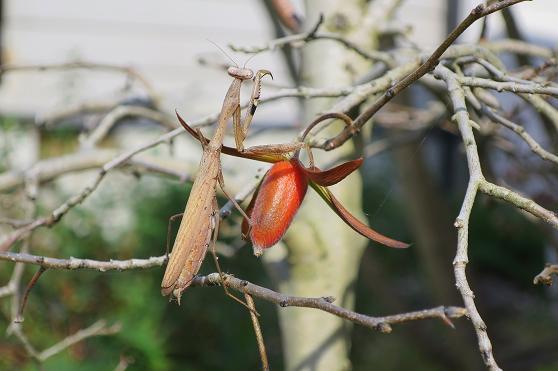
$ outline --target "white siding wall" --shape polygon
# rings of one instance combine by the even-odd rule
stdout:
[[[79,59],[83,60],[134,66],[146,76],[163,96],[168,110],[179,108],[190,120],[218,109],[230,79],[222,72],[196,64],[196,56],[209,53],[219,54],[207,38],[225,47],[230,41],[240,45],[255,45],[271,38],[271,30],[264,7],[257,0],[177,0],[155,1],[121,0],[76,1],[72,0],[7,0],[6,5],[4,30],[5,62],[20,64],[55,63]],[[114,74],[73,72],[69,73],[15,73],[6,75],[0,87],[0,112],[29,115],[48,111],[71,102],[111,97],[123,83],[123,79]],[[415,27],[417,43],[432,50],[443,36],[446,2],[442,0],[409,0],[404,2],[399,18]],[[543,39],[555,46],[558,35],[555,19],[558,14],[558,0],[539,0],[513,6],[525,35],[537,40]],[[261,54],[250,62],[251,68],[266,68],[272,70],[278,84],[289,85],[288,75],[281,62],[279,52]],[[296,116],[296,107],[286,101],[269,108],[264,106],[257,118],[292,121]],[[461,10],[462,17],[475,6],[479,0],[463,0]],[[490,32],[497,35],[501,29],[500,16],[492,16]],[[479,33],[478,25],[465,34],[467,39],[474,39]],[[246,56],[238,55],[237,58],[242,64]]]
[[[90,2],[67,0],[14,0],[6,2],[4,43],[6,50],[5,62],[20,64],[53,63],[79,60],[134,66],[146,76],[164,97],[170,109],[178,107],[191,118],[203,115],[218,109],[230,80],[226,74],[197,64],[196,56],[209,53],[220,54],[207,38],[225,47],[230,41],[244,46],[260,43],[272,37],[265,9],[256,1],[146,1],[122,0],[114,1],[102,0]],[[105,98],[124,82],[113,73],[15,73],[7,75],[0,89],[0,103],[2,112],[29,113],[52,109],[53,106],[85,99]],[[255,68],[267,68],[273,71],[277,80],[288,85],[287,74],[283,69],[277,54],[266,53],[254,58],[249,65]],[[241,64],[246,57],[240,54],[237,58]]]

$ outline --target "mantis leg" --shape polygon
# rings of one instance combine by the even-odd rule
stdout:
[[[244,145],[243,143],[246,137],[246,132],[244,132],[242,127],[241,120],[241,112],[240,105],[237,105],[237,106],[232,116],[233,121],[233,125],[235,140],[236,147],[239,151],[243,151],[244,149]]]
[[[254,77],[254,84],[249,104],[242,123],[240,123],[240,107],[238,107],[238,114],[235,110],[233,117],[233,122],[235,130],[235,137],[237,149],[242,152],[244,150],[243,143],[246,137],[253,118],[258,105],[261,92],[261,79],[268,74],[273,79],[271,72],[267,70],[258,70]]]
[[[271,153],[276,154],[284,154],[294,152],[300,149],[306,145],[302,142],[297,142],[293,143],[275,144],[265,145],[261,145],[249,147],[243,150],[242,153],[253,154],[267,154]]]
[[[218,182],[222,191],[224,194],[240,213],[247,220],[250,226],[252,224],[250,218],[242,208],[233,197],[231,197],[225,189],[224,179],[222,171],[221,165],[219,162],[218,178]]]
[[[168,220],[167,232],[166,251],[165,253],[167,261],[168,261],[168,257],[170,248],[170,239],[172,224],[173,222],[184,215],[184,213],[180,213],[178,214],[172,215]]]
[[[207,140],[201,131],[200,128],[196,128],[195,130],[198,136],[200,142],[202,146],[202,149],[206,150],[205,149],[208,143]]]
[[[220,220],[219,214],[220,210],[217,203],[216,198],[214,201],[214,210],[212,214],[213,226],[213,234],[211,242],[211,248],[210,250],[214,260],[215,265],[222,283],[222,286],[226,295],[244,306],[253,313],[258,316],[260,315],[256,310],[252,308],[246,303],[234,295],[230,293],[225,283],[226,279],[226,275],[222,271],[219,264],[218,259],[216,252],[216,245],[217,239]]]

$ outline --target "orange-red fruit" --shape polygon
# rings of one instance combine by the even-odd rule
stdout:
[[[275,163],[266,174],[257,192],[253,206],[249,211],[252,224],[249,234],[256,255],[260,255],[263,249],[271,247],[279,241],[286,231],[292,221],[304,198],[308,187],[308,180],[300,163],[296,158],[289,161],[283,161]]]

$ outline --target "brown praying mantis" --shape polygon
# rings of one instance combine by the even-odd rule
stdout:
[[[198,173],[191,190],[161,285],[161,291],[163,295],[173,295],[179,303],[183,291],[188,287],[199,270],[206,254],[210,246],[215,263],[223,283],[223,287],[227,295],[245,305],[241,300],[229,293],[224,282],[224,276],[219,266],[215,250],[220,218],[216,194],[217,183],[225,195],[251,224],[250,219],[236,201],[228,195],[224,187],[224,182],[220,159],[227,122],[232,118],[236,145],[237,150],[243,153],[287,153],[295,151],[301,148],[303,144],[299,143],[267,145],[244,148],[243,143],[257,107],[261,89],[261,79],[268,74],[272,77],[271,71],[259,70],[255,73],[248,68],[229,67],[227,71],[230,76],[234,78],[225,96],[221,111],[218,118],[216,131],[208,143],[200,130],[196,130],[203,148],[203,153]],[[254,83],[249,106],[241,122],[240,89],[243,81],[253,79]]]

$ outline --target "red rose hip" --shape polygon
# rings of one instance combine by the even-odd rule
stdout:
[[[300,163],[296,158],[289,161],[283,161],[275,163],[266,174],[254,198],[255,202],[249,206],[248,213],[252,221],[252,225],[248,233],[253,245],[255,255],[261,255],[264,249],[271,247],[279,241],[286,231],[297,212],[305,196],[308,186],[308,179]],[[243,229],[247,229],[246,222]]]

